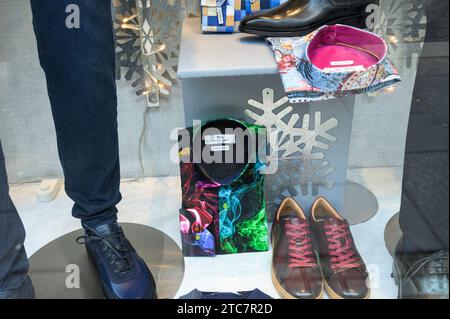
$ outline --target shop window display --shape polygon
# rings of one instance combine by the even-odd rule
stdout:
[[[0,298],[215,299],[379,299],[448,299],[448,2],[435,0],[386,1],[364,0],[288,0],[284,1],[196,0],[181,1],[111,0],[24,0],[0,2],[0,26],[16,35],[0,39],[0,109]],[[16,19],[26,32],[23,41],[15,42],[19,32],[11,27],[10,19]],[[17,74],[28,69],[30,82]],[[46,271],[54,261],[59,266],[53,271]],[[372,196],[375,205],[361,199]],[[31,129],[23,129],[25,117]],[[349,184],[357,185],[359,194]]]

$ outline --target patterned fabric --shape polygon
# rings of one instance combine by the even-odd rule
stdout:
[[[324,26],[317,30],[303,37],[277,38],[267,38],[268,42],[274,53],[283,84],[290,103],[296,103],[325,100],[338,97],[371,92],[394,85],[401,80],[398,71],[387,57],[387,47],[384,40],[377,35],[364,30],[346,26],[337,25],[335,26]],[[355,33],[361,38],[367,36],[376,37],[384,43],[386,50],[384,55],[377,63],[365,68],[337,68],[334,70],[328,70],[318,67],[311,62],[307,53],[308,45],[313,41],[317,42],[316,36],[321,32],[333,27],[339,27],[341,31],[347,30],[353,33],[353,39]],[[324,41],[327,41],[326,36]]]
[[[212,181],[201,168],[201,163],[192,163],[191,139],[190,145],[186,145],[180,140],[179,144],[180,168],[182,191],[182,209],[180,209],[180,228],[182,239],[182,248],[184,256],[213,256],[217,254],[225,254],[264,251],[268,251],[268,229],[264,195],[264,176],[260,171],[265,165],[258,160],[253,163],[249,163],[236,179],[225,184]],[[265,129],[260,126],[244,123],[252,134],[265,134]],[[189,136],[195,135],[195,129],[187,128]]]
[[[234,0],[201,0],[201,8],[202,30],[205,33],[230,33],[234,32],[235,19],[235,15]]]
[[[287,1],[288,0],[201,0],[201,17],[202,31],[205,33],[231,33],[237,31],[240,22],[246,15],[250,15],[261,11],[273,8]]]
[[[288,0],[241,0],[241,9],[245,10],[246,14],[254,14],[264,10],[267,10],[278,6],[283,3],[287,1]]]
[[[209,187],[197,187],[197,181],[201,181],[201,177],[200,173],[193,163],[187,163],[180,161],[180,172],[182,184],[182,209],[180,209],[180,229],[182,237],[183,249],[184,256],[214,256],[216,252],[216,240],[214,234],[219,234],[218,223],[213,221],[218,221],[218,194],[214,184]]]
[[[263,187],[264,183],[264,175],[260,174],[261,167],[261,163],[250,165],[242,177],[235,182],[229,185],[224,185],[218,190],[219,200],[219,205],[220,253],[232,253],[258,251],[264,251],[268,250],[268,230]]]

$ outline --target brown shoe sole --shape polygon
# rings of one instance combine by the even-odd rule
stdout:
[[[330,298],[331,299],[347,299],[349,298],[344,298],[338,294],[327,284],[326,280],[324,280],[324,284],[327,294]],[[360,299],[370,299],[370,296],[371,292],[369,288],[368,294],[364,297]]]

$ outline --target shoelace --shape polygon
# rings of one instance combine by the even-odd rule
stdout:
[[[444,260],[449,258],[449,252],[447,251],[440,251],[438,252],[425,258],[421,259],[417,261],[413,264],[405,275],[405,281],[409,280],[419,271],[426,265],[430,263],[435,263],[435,265],[433,265],[429,268],[439,268],[439,273],[442,274],[448,274],[449,270],[448,268],[444,267],[443,263],[443,259]]]
[[[350,236],[350,232],[347,224],[342,224],[340,225],[325,225],[325,235],[327,236],[328,246],[329,251],[331,256],[331,266],[332,270],[337,271],[359,267],[363,263],[357,255],[355,250],[354,250],[352,241]]]
[[[130,264],[128,260],[127,254],[129,250],[124,248],[125,246],[122,231],[117,231],[107,236],[99,233],[92,228],[86,227],[90,234],[77,237],[76,242],[80,245],[90,241],[100,241],[103,245],[101,252],[106,254],[107,257],[110,258],[110,265],[115,266],[114,273],[120,273],[125,272],[131,269]]]
[[[286,230],[286,235],[288,239],[289,243],[288,247],[289,251],[289,261],[288,268],[305,267],[315,267],[316,264],[312,247],[309,228],[307,223],[303,223],[298,225],[290,224],[285,224]]]

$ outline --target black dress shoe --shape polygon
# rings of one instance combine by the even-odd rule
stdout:
[[[398,299],[449,299],[449,255],[448,251],[440,251],[432,253],[407,253],[399,252],[397,248],[394,259],[393,276],[399,288]]]
[[[241,32],[249,33],[268,37],[287,36],[303,36],[311,32],[324,25],[339,24],[343,24],[361,28],[366,28],[366,19],[368,15],[366,8],[368,4],[376,2],[375,0],[290,0],[277,7],[251,16],[246,16],[241,22],[239,28]]]
[[[94,228],[85,227],[85,236],[77,237],[77,242],[85,245],[89,257],[97,269],[105,296],[110,299],[153,299],[157,298],[155,281],[150,271],[143,260],[139,256],[125,236],[122,229],[117,222],[101,225]]]

